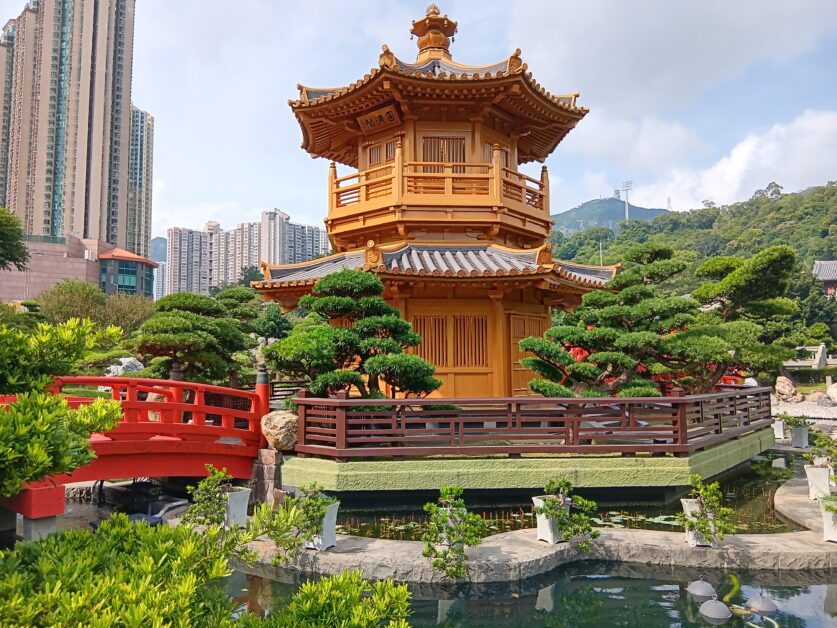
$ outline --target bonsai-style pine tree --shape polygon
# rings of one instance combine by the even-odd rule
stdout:
[[[396,309],[382,299],[383,285],[376,275],[360,271],[344,270],[319,279],[311,294],[300,299],[299,308],[310,313],[303,322],[297,325],[288,337],[264,349],[265,358],[271,368],[292,376],[305,378],[311,382],[310,391],[314,396],[325,397],[342,390],[357,389],[363,398],[382,397],[382,384],[387,383],[393,395],[397,393],[421,396],[428,394],[440,386],[441,382],[433,377],[435,367],[416,355],[403,353],[406,348],[417,346],[422,340]]]
[[[581,306],[566,317],[566,323],[548,329],[543,338],[528,338],[521,341],[520,348],[535,355],[520,361],[544,379],[530,381],[530,390],[546,396],[602,396],[615,394],[621,396],[658,396],[659,389],[651,376],[666,374],[676,384],[691,392],[708,392],[732,366],[757,372],[778,367],[788,351],[763,340],[765,326],[755,321],[767,321],[785,306],[783,272],[786,264],[792,267],[794,260],[783,251],[768,249],[748,259],[715,258],[700,268],[701,276],[719,278],[719,282],[698,288],[694,295],[713,309],[701,313],[698,301],[692,298],[668,296],[658,284],[682,271],[685,266],[668,247],[647,243],[631,248],[625,255],[626,269],[600,290],[584,295]],[[778,282],[767,281],[764,273],[777,272]]]
[[[236,368],[231,355],[247,347],[248,339],[239,329],[235,320],[229,317],[228,309],[211,297],[190,293],[176,293],[162,298],[156,302],[156,313],[144,322],[139,329],[137,346],[139,353],[157,358],[150,374],[167,375],[177,377],[180,371],[186,379],[197,381],[226,382]]]

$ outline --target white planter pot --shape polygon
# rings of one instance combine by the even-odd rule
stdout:
[[[701,511],[698,499],[694,499],[682,498],[681,503],[686,519],[695,520]],[[712,545],[703,535],[696,531],[692,530],[686,530],[686,539],[690,546],[695,547],[702,546],[707,548]]]
[[[784,439],[785,424],[784,420],[775,420],[773,424],[772,423],[774,433],[774,437],[776,440],[780,440]]]
[[[314,549],[318,551],[324,551],[336,545],[336,521],[340,502],[335,502],[327,507],[326,513],[322,522],[322,533],[314,535],[310,542],[305,545],[306,549]]]
[[[238,527],[244,527],[247,523],[247,510],[251,492],[251,488],[237,487],[225,494],[227,501],[225,516],[225,524],[227,528]]]
[[[823,540],[826,541],[837,542],[837,513],[828,512],[825,508],[825,504],[822,500],[820,503],[823,521]],[[830,504],[837,505],[836,501],[830,501]]]
[[[791,427],[791,447],[807,449],[808,445],[809,427]]]
[[[830,458],[823,456],[817,456],[813,458],[812,463],[813,466],[822,467],[832,467],[831,461],[832,462]]]
[[[564,541],[556,528],[554,520],[547,517],[541,514],[536,514],[537,530],[537,540],[543,540],[550,544],[556,544]],[[535,508],[543,507],[547,495],[531,497]],[[564,505],[568,513],[573,500],[569,498],[564,498]]]
[[[819,466],[807,465],[804,467],[807,478],[809,490],[809,499],[813,500],[817,500],[826,495],[831,494],[831,487],[830,479],[833,472],[831,466]]]

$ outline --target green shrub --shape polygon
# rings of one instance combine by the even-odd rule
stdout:
[[[698,500],[700,510],[698,514],[688,518],[683,512],[678,515],[678,519],[687,531],[693,531],[711,543],[723,539],[725,535],[735,532],[735,518],[733,509],[723,506],[723,495],[718,482],[704,483],[700,475],[694,474],[689,477],[692,488],[689,497]]]
[[[384,625],[393,628],[408,628],[407,618],[410,614],[410,594],[406,585],[397,585],[389,580],[370,582],[363,580],[359,571],[348,571],[340,574],[304,583],[285,608],[267,618],[261,625],[281,627],[314,628],[337,626],[349,628],[377,628]],[[243,622],[248,625],[260,625],[252,615]]]
[[[0,408],[0,495],[7,497],[15,496],[26,483],[40,480],[53,475],[68,473],[91,462],[95,456],[89,445],[90,434],[110,430],[119,422],[122,412],[119,402],[100,399],[76,409],[71,409],[65,400],[59,397],[41,393],[21,393],[15,402]]]
[[[453,578],[461,578],[467,576],[465,547],[480,545],[485,523],[481,517],[468,511],[465,505],[462,488],[458,486],[441,487],[438,503],[426,503],[423,508],[428,514],[428,527],[422,539],[425,545],[422,555],[432,559],[432,566]]]
[[[592,527],[591,517],[595,513],[597,506],[596,502],[577,496],[572,496],[573,485],[566,479],[556,479],[548,482],[544,490],[546,494],[542,505],[535,508],[536,514],[544,516],[552,521],[556,530],[563,541],[568,541],[579,538],[578,547],[583,552],[589,551],[592,540],[599,537],[600,533]],[[569,511],[565,505],[565,499],[571,499],[571,505]]]

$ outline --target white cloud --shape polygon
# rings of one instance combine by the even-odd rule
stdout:
[[[511,12],[509,20],[509,41],[520,43],[525,61],[541,83],[557,91],[582,90],[582,101],[620,111],[624,115],[641,115],[650,111],[658,113],[673,105],[690,102],[713,88],[740,77],[752,66],[762,63],[783,63],[813,50],[822,38],[837,28],[837,3],[818,0],[735,0],[702,0],[698,2],[639,0],[624,2],[597,0],[574,3],[541,0],[528,3]]]
[[[636,186],[631,198],[632,202],[647,206],[664,206],[667,197],[671,197],[674,209],[683,210],[699,207],[703,200],[711,200],[720,205],[749,198],[756,189],[762,189],[773,180],[785,187],[785,192],[795,191],[837,179],[837,111],[809,110],[785,124],[776,124],[762,132],[749,135],[735,145],[725,156],[709,167],[702,169],[675,168],[666,176],[653,183]]]
[[[690,130],[677,122],[671,122],[652,117],[641,117],[635,120],[613,117],[605,110],[593,110],[583,121],[578,130],[570,134],[561,147],[562,151],[580,155],[586,158],[608,162],[624,172],[630,172],[631,176],[658,175],[677,166],[686,166],[695,158],[705,154],[708,146]]]

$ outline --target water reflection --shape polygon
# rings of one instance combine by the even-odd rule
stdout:
[[[475,627],[522,626],[564,627],[639,626],[646,628],[681,626],[706,626],[698,612],[699,603],[686,593],[688,583],[702,576],[716,588],[719,598],[734,606],[744,607],[747,600],[762,591],[775,602],[779,610],[772,618],[782,628],[807,626],[815,628],[837,625],[837,573],[828,571],[804,572],[754,572],[731,575],[720,570],[671,568],[622,563],[583,562],[563,567],[542,576],[517,583],[440,586],[421,585],[411,586],[414,613],[410,624],[417,626]],[[259,614],[284,605],[299,584],[292,582],[280,583],[238,573],[227,581],[227,589],[246,609]],[[742,617],[734,615],[725,625],[730,627],[773,626],[771,622],[757,616]]]

